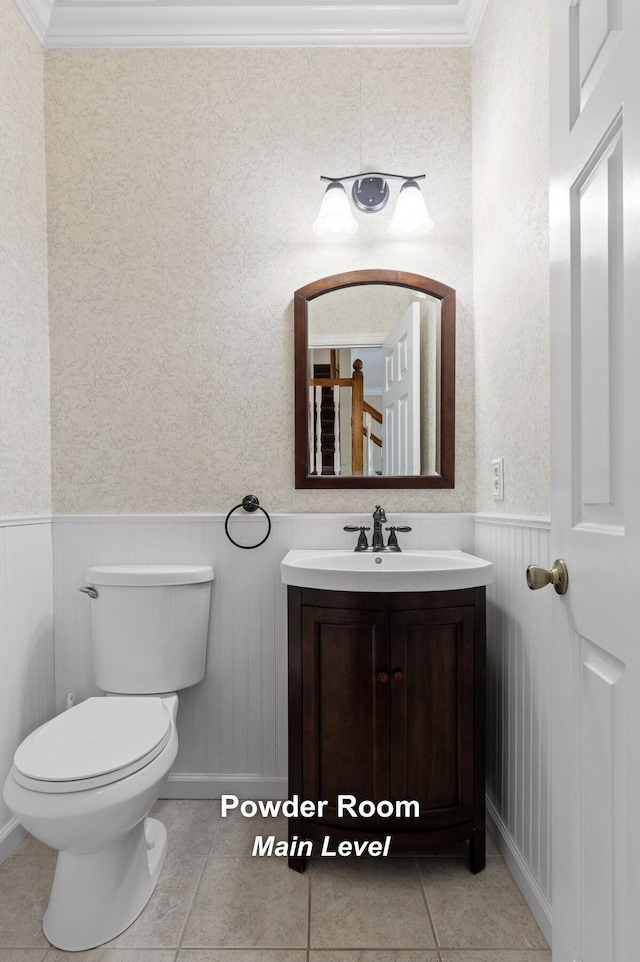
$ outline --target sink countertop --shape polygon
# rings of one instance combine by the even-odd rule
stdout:
[[[493,579],[493,566],[491,562],[462,551],[450,549],[434,550],[409,550],[398,552],[356,552],[352,550],[333,550],[321,549],[301,550],[295,549],[288,552],[281,564],[281,581],[288,585],[328,590],[374,592],[397,592],[453,590],[476,587],[491,583]]]

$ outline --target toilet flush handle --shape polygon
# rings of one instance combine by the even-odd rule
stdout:
[[[98,597],[98,591],[92,586],[84,586],[79,588],[79,591],[88,595],[94,599]]]

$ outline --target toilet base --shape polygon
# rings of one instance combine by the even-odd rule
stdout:
[[[76,854],[65,851],[59,851],[50,899],[43,921],[44,934],[55,947],[68,951],[78,951],[93,948],[113,939],[132,924],[144,908],[155,888],[167,851],[167,833],[164,825],[156,819],[146,818],[104,849],[87,854]]]

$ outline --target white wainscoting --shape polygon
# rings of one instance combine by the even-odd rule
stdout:
[[[0,630],[1,660],[0,683],[0,863],[6,858],[25,835],[24,829],[14,819],[2,800],[1,790],[12,763],[15,749],[27,734],[54,714],[54,670],[51,518],[46,518],[0,519]]]
[[[78,702],[94,692],[89,637],[90,598],[79,592],[88,565],[111,563],[211,563],[215,571],[206,677],[202,683],[180,693],[179,723],[180,751],[165,791],[166,797],[218,797],[222,792],[247,797],[285,797],[287,784],[287,687],[286,588],[280,582],[279,563],[290,548],[352,547],[357,536],[342,531],[345,523],[372,524],[370,515],[274,515],[273,530],[265,544],[253,551],[235,548],[225,536],[224,516],[63,516],[54,518],[54,542],[57,710],[62,710],[68,693],[73,692]],[[473,549],[473,518],[468,514],[393,514],[392,523],[412,526],[412,532],[400,536],[405,547]],[[229,522],[232,537],[250,543],[261,539],[267,528],[261,512],[254,515],[234,515]]]
[[[89,599],[78,591],[89,565],[104,563],[209,563],[215,570],[206,680],[180,694],[179,724],[180,751],[164,794],[168,797],[216,797],[225,792],[245,797],[283,797],[286,793],[286,588],[280,583],[279,563],[289,548],[350,547],[356,536],[342,532],[344,523],[371,523],[369,515],[274,515],[272,535],[263,546],[251,551],[234,547],[225,536],[223,516],[84,516],[53,519],[56,646],[56,709],[61,710],[70,691],[80,700],[94,692],[89,641]],[[550,872],[549,692],[550,592],[529,592],[524,575],[528,562],[548,563],[549,523],[543,520],[486,515],[394,514],[393,522],[412,525],[413,531],[402,538],[406,547],[463,548],[495,562],[495,580],[488,590],[489,743],[487,788],[489,820],[509,865],[547,938],[551,939]],[[248,542],[261,539],[266,529],[262,514],[232,517],[229,525],[234,538]]]
[[[526,585],[526,568],[529,563],[549,565],[549,522],[545,520],[507,517],[498,515],[475,515],[475,553],[494,562],[494,580],[487,593],[488,742],[487,769],[487,796],[489,825],[508,864],[549,943],[551,939],[550,703],[551,589],[531,592]]]

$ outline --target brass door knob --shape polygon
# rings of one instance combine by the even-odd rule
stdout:
[[[532,590],[536,590],[550,584],[552,584],[556,592],[560,595],[564,595],[568,588],[568,571],[565,562],[558,558],[553,564],[552,568],[548,570],[536,565],[529,565],[526,573],[527,585]]]

